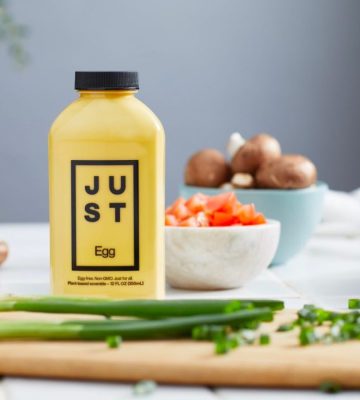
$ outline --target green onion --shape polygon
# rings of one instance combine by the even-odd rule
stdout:
[[[109,348],[118,348],[120,345],[122,340],[120,336],[108,336],[106,339],[107,344]]]
[[[315,307],[314,305],[305,305],[298,313],[299,319],[310,322],[315,322],[319,325],[326,321],[330,321],[334,319],[338,314],[333,312],[327,311],[323,309]]]
[[[245,302],[237,300],[232,300],[225,306],[224,311],[226,313],[231,313],[237,311],[241,309],[250,309],[255,307],[253,303],[249,302]]]
[[[229,302],[225,306],[224,311],[230,313],[241,309],[248,308],[267,307],[272,309],[272,310],[276,311],[284,309],[284,302],[280,300],[258,299],[235,299],[237,300],[231,299],[233,300],[214,300],[217,301]]]
[[[244,340],[246,344],[252,344],[255,342],[256,336],[255,332],[253,330],[245,329],[239,332]]]
[[[240,346],[247,344],[242,335],[238,332],[228,336],[228,340],[230,348],[233,349],[234,349]]]
[[[0,300],[0,311],[24,311],[50,313],[61,313],[103,315],[108,317],[113,316],[130,316],[142,318],[161,318],[223,313],[230,307],[235,311],[243,309],[258,308],[266,307],[276,311],[284,308],[284,302],[277,300],[190,300],[113,300],[86,298],[50,297],[29,298],[13,297],[9,297]]]
[[[300,331],[299,338],[300,344],[303,346],[309,345],[317,342],[317,337],[315,333],[315,331],[313,327],[302,327]]]
[[[255,330],[259,328],[260,324],[260,322],[256,320],[252,320],[250,321],[246,321],[248,322],[244,323],[244,329],[251,330]]]
[[[348,308],[351,309],[360,309],[360,299],[352,298],[354,299],[349,299],[348,302]]]
[[[315,343],[329,344],[351,340],[360,340],[360,311],[342,312],[335,312],[316,307],[313,305],[305,305],[297,314],[297,319],[287,324],[280,325],[277,330],[279,332],[289,331],[296,327],[300,328],[299,339],[300,345],[307,345]],[[360,304],[360,300],[354,299],[349,299],[349,308],[357,308]],[[316,332],[314,328],[322,326],[322,329]]]
[[[281,325],[277,328],[277,332],[285,332],[290,331],[294,329],[296,325],[295,323],[286,323]]]
[[[227,333],[229,333],[229,329],[227,326],[221,325],[204,325],[200,326],[197,326],[192,329],[192,338],[195,340],[213,340],[226,336]]]
[[[148,395],[152,393],[156,390],[157,386],[156,382],[149,380],[144,380],[137,382],[133,387],[133,394],[136,396],[141,396]]]
[[[319,388],[321,392],[328,393],[334,394],[340,392],[342,389],[341,385],[335,382],[330,381],[326,381],[321,383]]]
[[[255,333],[246,329],[245,330],[241,330],[222,336],[217,337],[214,341],[215,345],[215,354],[224,354],[232,350],[244,345],[253,345],[255,338]]]
[[[222,355],[228,353],[231,349],[232,348],[231,343],[227,338],[223,338],[216,341],[215,342],[215,353],[219,355]]]
[[[271,341],[270,336],[267,334],[261,334],[259,338],[259,344],[262,345],[269,345]]]
[[[201,325],[225,325],[234,328],[240,328],[244,322],[255,319],[261,321],[271,321],[273,317],[273,312],[268,308],[261,308],[250,310],[243,310],[229,314],[222,314],[202,315],[155,320],[133,320],[127,321],[105,320],[96,320],[84,323],[80,321],[73,322],[69,321],[60,323],[41,321],[36,322],[22,321],[1,321],[0,326],[0,339],[32,339],[55,340],[104,340],[109,336],[121,336],[124,340],[163,339],[181,337],[190,337],[194,327]]]

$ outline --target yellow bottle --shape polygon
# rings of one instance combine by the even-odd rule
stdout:
[[[57,295],[76,295],[121,298],[161,298],[164,293],[163,217],[164,213],[164,132],[161,124],[153,112],[135,97],[138,86],[137,72],[76,72],[75,87],[81,95],[61,113],[52,126],[49,135],[50,226],[52,291]]]

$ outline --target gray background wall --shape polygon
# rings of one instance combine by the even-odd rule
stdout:
[[[18,21],[27,24],[32,32],[25,44],[31,56],[31,65],[19,72],[7,57],[4,49],[0,49],[0,221],[47,221],[47,131],[53,119],[74,97],[73,78],[74,70],[111,70],[132,69],[140,71],[141,85],[140,97],[160,116],[167,133],[167,201],[172,200],[182,179],[183,166],[188,155],[195,150],[207,146],[223,149],[230,133],[237,130],[248,136],[264,129],[279,138],[285,151],[305,153],[318,165],[320,177],[336,189],[350,190],[360,185],[360,0],[248,0],[131,0],[14,0],[10,2],[11,10]]]

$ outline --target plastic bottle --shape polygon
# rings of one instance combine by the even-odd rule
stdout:
[[[161,123],[151,110],[134,96],[139,88],[137,72],[75,72],[75,87],[79,92],[79,98],[69,105],[57,118],[51,128],[49,138],[50,231],[51,241],[51,276],[53,295],[76,295],[121,298],[162,298],[164,291],[163,217],[164,213],[164,133]]]

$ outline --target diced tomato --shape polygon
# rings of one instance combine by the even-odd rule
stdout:
[[[180,198],[175,201],[175,202],[170,208],[169,206],[167,213],[171,215],[174,215],[178,221],[180,221],[187,218],[191,216],[192,214],[189,209],[185,206],[186,201],[184,198]]]
[[[190,211],[195,214],[199,212],[204,211],[207,201],[208,197],[201,193],[197,193],[188,199],[185,204]]]
[[[210,197],[209,198],[206,204],[206,210],[210,212],[221,211],[228,212],[233,212],[233,208],[234,208],[237,202],[236,195],[232,192],[225,192],[227,193],[222,193],[218,195]]]
[[[266,219],[264,215],[261,213],[257,212],[255,217],[254,220],[254,224],[256,225],[260,224],[264,224],[266,223]]]
[[[165,225],[168,226],[177,226],[178,224],[178,222],[175,216],[170,214],[166,215],[165,216]]]
[[[200,193],[195,194],[186,201],[184,198],[180,198],[174,202],[171,206],[166,209],[165,218],[165,224],[168,226],[199,227],[214,226],[246,225],[256,225],[266,223],[266,217],[261,213],[256,211],[254,204],[242,205],[236,198],[234,192],[227,192],[214,196],[210,197]]]
[[[241,208],[243,205],[239,202],[237,202],[234,207],[234,208],[233,212],[235,216],[238,216],[239,213]]]
[[[239,208],[237,215],[239,222],[243,225],[249,225],[253,224],[254,219],[256,215],[256,212],[254,204],[246,204]]]
[[[181,204],[177,207],[177,208],[173,210],[173,215],[180,221],[192,216],[192,214],[185,205]]]
[[[185,205],[186,201],[184,198],[180,197],[170,206],[166,209],[166,214],[173,214],[175,209],[176,209],[181,205]]]
[[[179,226],[186,227],[198,227],[200,226],[198,221],[197,221],[196,217],[193,216],[186,219],[185,219],[179,223]]]
[[[206,213],[204,212],[199,212],[198,214],[197,212],[196,218],[199,225],[199,226],[204,227],[210,226],[210,222],[208,217]]]
[[[231,192],[231,196],[230,196],[228,201],[223,208],[224,212],[229,213],[235,214],[236,208],[240,205],[241,207],[241,203],[239,202],[238,201],[235,194]]]
[[[224,212],[215,211],[211,218],[211,225],[214,226],[229,226],[234,224],[235,222],[236,224],[236,218],[233,214],[229,214]]]

